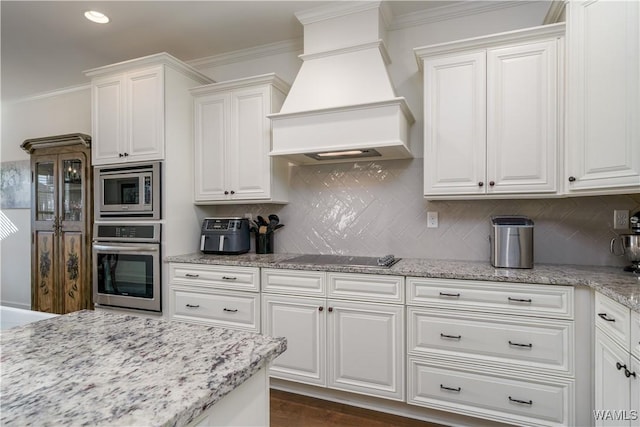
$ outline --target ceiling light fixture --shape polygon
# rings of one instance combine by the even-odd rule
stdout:
[[[96,11],[86,11],[83,15],[89,20],[96,23],[105,24],[109,22],[109,17],[100,12]]]

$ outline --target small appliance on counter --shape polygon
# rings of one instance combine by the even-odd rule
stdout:
[[[247,218],[235,217],[229,218],[204,218],[201,230],[200,250],[204,253],[209,254],[240,254],[247,253],[250,248],[250,240],[249,221]]]
[[[489,238],[491,248],[490,259],[492,267],[503,268],[533,268],[533,232],[534,224],[532,220],[523,216],[491,216],[492,231]]]
[[[619,256],[626,256],[627,260],[632,264],[624,267],[624,271],[637,273],[640,274],[640,210],[634,214],[629,219],[631,234],[623,234],[612,239],[610,243],[610,252]],[[615,246],[618,240],[620,241],[621,253],[617,253]]]

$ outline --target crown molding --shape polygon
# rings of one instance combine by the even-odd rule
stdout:
[[[295,15],[301,24],[305,25],[311,23],[317,22],[367,10],[376,9],[380,7],[381,1],[358,1],[354,2],[348,1],[343,2],[339,2],[295,12]]]
[[[543,23],[544,25],[556,23],[563,21],[566,2],[565,0],[553,0],[545,17]]]
[[[6,100],[2,100],[2,105],[11,105],[29,102],[51,98],[67,94],[81,91],[86,90],[90,91],[90,84],[84,84],[80,85],[70,86],[69,87],[38,93],[18,98]]]
[[[207,57],[189,61],[186,62],[191,66],[197,69],[204,69],[239,62],[290,52],[299,53],[303,51],[303,42],[302,38],[297,38],[258,46]]]
[[[516,6],[520,6],[535,3],[535,1],[526,0],[528,1],[509,0],[507,1],[494,2],[488,3],[484,2],[468,1],[441,6],[395,17],[388,29],[395,30],[432,23],[474,15],[499,10]]]

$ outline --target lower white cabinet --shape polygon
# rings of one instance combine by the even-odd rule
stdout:
[[[251,267],[241,267],[171,263],[169,270],[169,317],[173,320],[210,325],[255,332],[260,332],[260,312],[259,269]]]
[[[595,342],[595,406],[594,417],[596,426],[640,426],[640,359],[634,356],[633,349],[639,344],[630,340],[638,340],[640,332],[640,323],[634,322],[638,317],[638,313],[631,313],[629,309],[601,294],[596,293]]]
[[[402,298],[389,304],[379,302],[382,294],[400,295],[404,281],[402,277],[351,274],[347,273],[300,272],[300,282],[296,282],[295,271],[263,269],[262,276],[263,289],[262,312],[263,334],[287,337],[288,350],[273,362],[270,371],[272,377],[396,400],[404,400],[405,378],[404,350],[405,346],[405,310]],[[349,295],[343,299],[331,298],[332,291],[327,292],[325,284],[329,275],[330,289],[339,289],[340,295]],[[303,294],[324,294],[330,297],[308,297]],[[295,295],[298,291],[304,295]],[[367,287],[367,280],[372,282]]]
[[[575,339],[573,305],[573,288],[552,285],[518,284],[419,278],[407,278],[407,350],[408,356],[407,403],[435,409],[446,410],[495,421],[524,425],[547,426],[573,425],[575,418]]]

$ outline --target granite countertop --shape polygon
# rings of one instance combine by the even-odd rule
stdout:
[[[187,424],[286,350],[286,340],[252,333],[120,314],[85,310],[2,331],[1,336],[2,356],[0,425],[60,425],[125,426],[170,426]]]
[[[167,257],[166,262],[174,262],[219,265],[230,265],[288,269],[396,275],[418,277],[504,282],[588,286],[640,313],[640,275],[623,271],[621,267],[598,267],[571,265],[537,264],[531,269],[518,269],[494,268],[487,262],[458,261],[404,258],[390,268],[366,268],[347,266],[303,264],[286,263],[288,260],[301,254],[257,254],[249,253],[241,255],[211,255],[198,252],[184,255]]]

